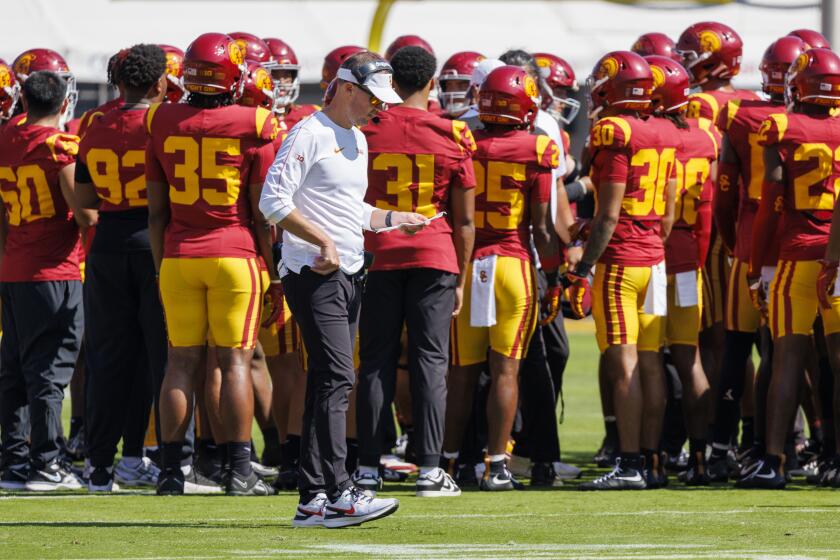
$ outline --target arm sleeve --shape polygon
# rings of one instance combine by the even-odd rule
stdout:
[[[583,183],[579,179],[570,183],[567,183],[563,186],[565,187],[569,203],[574,203],[579,201],[585,198],[587,194],[587,190]]]
[[[259,207],[269,223],[278,223],[287,217],[295,208],[293,196],[304,182],[311,166],[316,153],[315,137],[302,127],[297,127],[284,141],[266,175],[260,199]]]

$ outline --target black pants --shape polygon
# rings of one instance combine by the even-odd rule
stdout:
[[[112,466],[119,440],[123,437],[123,456],[140,456],[153,398],[158,392],[163,379],[167,355],[166,329],[155,277],[154,264],[150,252],[107,253],[95,252],[87,256],[86,277],[84,289],[86,336],[86,453],[93,466]]]
[[[332,501],[352,484],[345,466],[346,453],[346,417],[350,393],[355,379],[353,349],[361,299],[362,274],[349,275],[339,270],[326,276],[313,272],[307,267],[302,267],[300,274],[289,273],[282,279],[287,301],[301,331],[308,358],[307,382],[301,441],[299,488],[301,498],[305,500],[323,490]]]
[[[360,465],[378,467],[386,432],[386,424],[393,423],[391,408],[396,388],[396,370],[400,353],[400,337],[405,323],[408,337],[408,369],[410,377],[416,460],[420,466],[438,466],[443,439],[446,399],[446,377],[448,368],[451,314],[454,307],[457,275],[429,268],[416,268],[402,270],[371,272],[367,276],[360,320],[360,367],[357,400],[357,428]]]
[[[562,399],[562,383],[563,375],[569,356],[569,344],[561,314],[554,321],[545,326],[538,325],[520,369],[520,399],[521,431],[513,436],[517,443],[514,453],[521,456],[530,457],[533,462],[551,462],[561,460],[558,431],[557,410],[558,399]],[[537,275],[540,298],[547,287],[544,271],[540,270]]]
[[[29,461],[38,468],[58,458],[62,442],[61,412],[65,389],[72,377],[83,334],[82,286],[80,281],[44,281],[0,284],[3,335],[0,341],[0,427],[2,431],[3,463],[14,464]],[[24,409],[28,406],[30,432],[28,435]],[[27,435],[31,440],[31,447],[27,445]]]

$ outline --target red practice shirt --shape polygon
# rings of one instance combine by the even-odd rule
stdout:
[[[472,189],[476,184],[472,160],[475,144],[472,134],[463,122],[444,119],[426,111],[398,106],[379,114],[379,123],[372,123],[363,128],[368,144],[368,187],[365,198],[366,202],[382,210],[416,212],[428,217],[444,211],[450,214],[450,194],[453,188]],[[458,274],[459,270],[449,219],[437,219],[416,235],[408,236],[398,232],[378,234],[365,231],[365,249],[374,253],[375,257],[371,270],[389,270],[411,268],[430,268]]]
[[[559,147],[546,135],[534,135],[522,130],[511,129],[483,130],[477,131],[475,137],[477,149],[473,157],[476,181],[474,259],[490,255],[509,256],[528,261],[532,258],[530,249],[531,199],[548,204],[553,187],[552,170],[558,166]]]
[[[80,238],[79,229],[61,191],[58,173],[66,166],[76,162],[79,138],[52,127],[19,124],[4,127],[0,140],[0,190],[5,208],[6,232],[5,251],[0,272],[0,281],[6,282],[80,280]]]
[[[164,257],[253,257],[257,254],[252,225],[251,207],[248,193],[250,185],[261,184],[273,160],[274,152],[271,142],[279,133],[279,124],[267,109],[235,105],[209,109],[196,108],[187,104],[155,104],[146,113],[145,126],[150,138],[146,150],[146,176],[148,181],[168,184],[171,218],[166,230]]]

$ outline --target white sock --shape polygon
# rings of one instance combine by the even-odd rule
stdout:
[[[359,473],[362,475],[372,475],[377,476],[379,475],[379,471],[378,467],[361,466],[360,464],[359,469]]]
[[[421,466],[420,469],[420,476],[424,476],[434,471],[439,468],[436,466]]]
[[[443,452],[443,457],[446,459],[456,459],[460,456],[458,451],[454,452]]]
[[[489,455],[488,457],[491,463],[495,463],[500,461],[504,461],[506,459],[506,455],[503,453],[504,454]]]

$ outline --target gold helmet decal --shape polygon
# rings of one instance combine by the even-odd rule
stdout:
[[[792,73],[798,73],[807,68],[810,58],[809,54],[806,52],[802,52],[797,58],[794,62],[791,69]]]
[[[244,55],[245,51],[244,47],[240,46],[239,41],[229,43],[228,50],[230,59],[234,64],[239,65],[244,64]]]
[[[252,75],[254,83],[258,89],[271,91],[273,88],[273,83],[270,76],[266,70],[261,67],[259,67],[254,70],[253,75]]]
[[[36,55],[32,53],[25,53],[19,57],[14,63],[14,72],[17,74],[21,74],[25,75],[29,74],[32,61],[36,58]]]
[[[702,52],[715,52],[719,51],[722,45],[718,34],[710,30],[702,31],[698,34],[698,38]]]
[[[536,65],[541,68],[546,68],[550,67],[550,60],[544,57],[536,57],[535,60]]]
[[[535,81],[530,75],[526,75],[524,81],[524,86],[525,92],[529,97],[534,98],[539,98],[539,92]]]
[[[11,73],[8,67],[4,64],[0,64],[0,88],[6,88],[10,87],[12,82],[12,78]]]
[[[613,78],[617,75],[621,64],[614,57],[610,56],[602,60],[600,65],[595,75],[596,79]]]
[[[166,53],[166,73],[176,78],[181,76],[183,71],[182,68],[182,62],[180,58],[174,53]]]
[[[662,68],[651,64],[650,68],[652,73],[653,79],[653,88],[656,89],[664,85],[665,81],[665,74]]]

